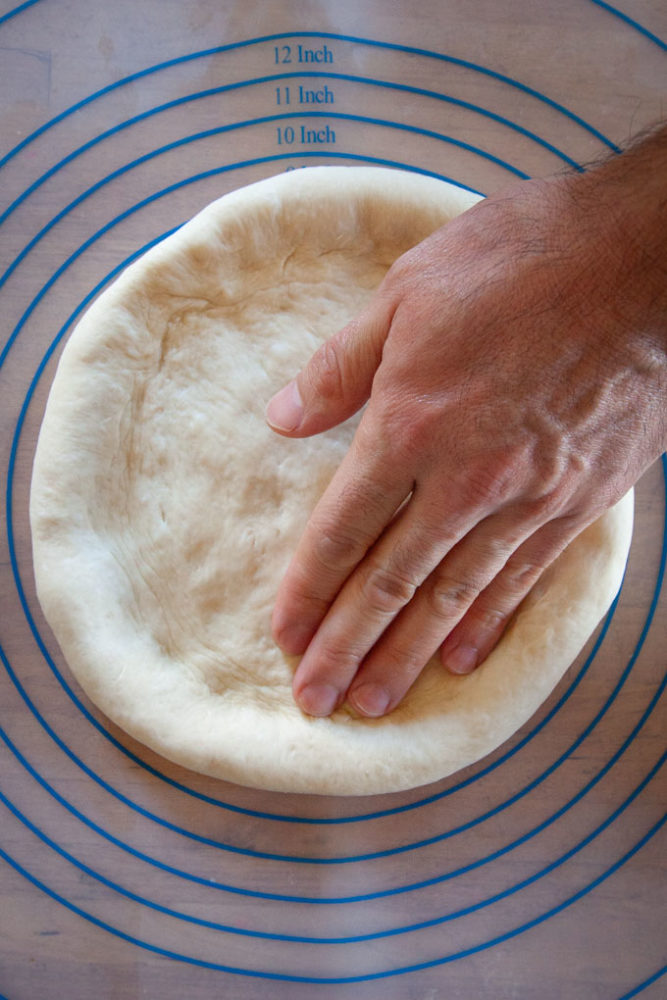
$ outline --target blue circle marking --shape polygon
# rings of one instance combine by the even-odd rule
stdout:
[[[35,877],[0,847],[0,856],[15,870],[45,894],[89,922],[123,940],[164,957],[202,968],[244,976],[269,980],[324,984],[350,984],[382,979],[437,967],[480,953],[512,939],[539,925],[568,908],[591,892],[617,871],[642,849],[663,826],[667,815],[656,822],[639,841],[620,858],[587,885],[547,911],[516,927],[484,942],[435,959],[369,974],[343,977],[315,977],[262,971],[207,961],[159,947],[129,934],[101,920],[56,892]]]
[[[41,0],[27,0],[13,9],[11,9],[4,14],[0,16],[0,27],[1,27],[12,18],[39,2]]]
[[[624,994],[618,1000],[630,1000],[658,981],[666,975],[667,975],[667,965],[665,965],[652,975],[643,981],[630,991]]]
[[[667,45],[663,40],[640,23],[625,13],[619,10],[603,0],[588,0],[593,4],[611,14],[635,30],[664,51],[667,51]]]
[[[11,490],[9,490],[8,493],[8,511],[9,511],[11,504]],[[294,820],[296,818],[292,817],[289,817],[290,820]],[[368,860],[365,856],[363,860]],[[321,859],[327,861],[331,859]],[[358,817],[353,817],[354,820]]]
[[[204,837],[180,827],[144,809],[116,790],[81,761],[56,733],[35,707],[0,647],[0,657],[10,678],[27,706],[40,725],[74,763],[98,784],[125,804],[148,819],[190,839],[230,852],[263,859],[303,864],[331,865],[373,860],[414,850],[449,838],[463,832],[496,815],[531,791],[568,758],[596,726],[615,699],[629,676],[650,627],[665,571],[665,544],[663,544],[661,567],[652,605],[634,653],[609,697],[592,721],[568,749],[540,776],[500,805],[472,821],[426,840],[378,852],[343,858],[323,858],[280,855],[240,848]],[[589,783],[564,806],[541,824],[517,840],[489,856],[446,876],[382,892],[378,895],[387,895],[408,891],[451,878],[493,860],[534,836],[559,818],[594,787],[625,750],[633,738],[634,733]],[[34,772],[41,784],[63,804],[69,805]],[[75,809],[76,816],[99,832],[99,827]],[[133,851],[128,845],[108,835],[119,847]],[[663,689],[661,685],[650,705],[651,712]],[[358,901],[362,898],[375,898],[376,894],[369,897],[350,897],[340,901]],[[299,822],[299,818],[293,817],[293,821]],[[179,873],[187,879],[187,873]],[[145,860],[153,860],[144,855]]]
[[[111,220],[90,237],[60,265],[26,309],[10,335],[0,355],[0,369],[4,363],[14,343],[37,305],[71,264],[98,240],[115,226],[138,211],[159,199],[191,184],[232,171],[258,165],[304,158],[309,159],[321,159],[323,154],[312,151],[300,151],[297,157],[294,153],[276,154],[251,159],[207,170],[170,185],[152,194],[124,211]],[[113,172],[72,201],[63,211],[58,213],[20,253],[23,260],[39,239],[43,238],[69,211],[81,204],[84,199],[95,193],[105,184],[113,180],[132,166],[142,163],[152,154],[147,155]],[[458,183],[445,175],[431,171],[402,164],[398,161],[337,151],[331,151],[326,154],[327,159],[347,160],[403,169],[439,179]],[[5,281],[14,265],[10,264],[0,279],[0,285]],[[457,184],[475,194],[481,193],[463,184]],[[139,253],[130,255],[129,261],[137,257]],[[174,229],[158,238],[161,239],[172,233]],[[111,274],[119,273],[120,267],[114,269]],[[168,145],[161,152],[171,148],[173,144]]]
[[[34,306],[34,305],[37,300],[33,300],[33,304],[26,312],[22,318],[19,324],[10,338],[6,346],[5,351],[4,357],[0,355],[0,366],[4,358],[11,347],[13,341],[18,334],[20,328],[23,324],[27,318],[27,316],[31,310]],[[327,822],[344,822],[357,821],[358,817],[344,817],[340,818],[336,818],[335,820],[327,820]],[[279,818],[284,821],[288,821],[292,822],[296,821],[299,822],[304,821],[299,818],[295,817],[275,817],[275,816],[271,818]],[[406,809],[410,808],[414,808],[422,803],[417,803],[413,804],[409,804],[408,806],[400,807],[400,811],[404,811]],[[78,252],[79,253],[91,243],[93,239],[97,237],[97,233],[96,236],[91,238]],[[8,512],[11,506],[11,490],[8,490]],[[399,166],[405,168],[405,164],[387,164],[387,161],[382,161],[387,165],[394,165]],[[63,269],[70,264],[71,258],[62,266],[62,270]],[[445,793],[441,794],[450,794],[456,789],[450,789]],[[362,158],[365,162],[369,162],[372,158],[365,157],[367,158]],[[50,287],[49,283],[47,283],[43,290],[44,293],[48,287]],[[311,822],[319,822],[321,821],[309,819],[306,821]],[[52,277],[54,281],[58,275],[59,277],[58,272]],[[433,800],[441,796],[434,796],[429,799]],[[294,158],[290,154],[286,154],[287,158]],[[162,192],[155,195],[151,197],[156,197],[160,195],[165,192]],[[55,225],[57,219],[52,221],[51,225]],[[140,204],[145,204],[149,200],[153,200],[149,199]],[[174,186],[171,186],[168,190],[172,190]],[[517,748],[516,748],[511,752],[516,752]],[[498,760],[494,766],[500,763]],[[418,171],[424,173],[428,173],[425,171]],[[61,683],[65,684],[64,682],[61,678]],[[316,156],[319,156],[319,154],[312,154]],[[126,213],[124,213],[122,217],[125,217]],[[109,226],[115,223],[111,222]],[[73,694],[72,692],[72,697],[76,697]],[[105,227],[105,231],[109,227]],[[167,148],[171,148],[171,145]],[[344,156],[346,154],[340,154]],[[52,669],[56,669],[53,666]],[[120,168],[123,169],[128,169],[126,168]],[[443,179],[448,179],[447,177]],[[46,229],[50,227],[45,227]],[[88,193],[90,193],[90,189]],[[76,203],[78,203],[78,199],[77,201]],[[140,206],[137,206],[134,208],[138,207]],[[115,175],[110,176],[116,176]],[[92,716],[91,719],[92,722]],[[349,157],[344,157],[347,158]],[[119,220],[114,220],[117,221]],[[40,234],[41,235],[44,233]],[[11,532],[11,527],[10,530]],[[385,812],[387,811],[382,811]]]
[[[265,162],[268,160],[281,159],[293,159],[292,154],[284,154],[283,156],[269,157],[262,160],[247,161],[222,168],[217,168],[213,171],[208,171],[173,185],[171,185],[167,188],[155,193],[148,198],[122,213],[91,237],[60,266],[51,278],[43,287],[39,294],[35,297],[30,305],[25,311],[15,329],[12,333],[5,347],[3,355],[0,355],[0,366],[4,360],[32,311],[36,305],[70,264],[82,253],[97,239],[106,231],[133,212],[159,197],[164,195],[187,183],[188,184],[205,177],[231,169],[235,169],[253,164],[259,162]],[[13,552],[13,535],[11,523],[11,511],[12,507],[11,486],[12,475],[10,476],[7,493],[7,508],[12,554]],[[380,162],[384,165],[396,166],[405,169],[407,165],[398,162],[385,160],[379,161],[375,158],[369,157],[355,157],[366,162]],[[18,576],[18,571],[14,559],[13,564],[15,575],[26,613],[29,615]],[[30,397],[34,388],[33,384],[25,405],[21,417],[20,426],[22,424]],[[12,470],[14,458],[18,444],[18,438],[16,438],[11,460]],[[50,356],[51,352],[50,350],[46,356],[38,374],[41,374],[44,365]],[[349,158],[350,154],[342,154],[335,154],[345,159]],[[289,817],[287,821],[301,821],[297,818]],[[356,821],[358,817],[351,817],[346,821]],[[76,316],[81,311],[81,307],[74,311]],[[65,331],[65,326],[56,340],[60,339],[60,337]],[[83,301],[88,302],[92,296],[93,293]],[[91,190],[97,190],[97,185],[86,193],[90,194]],[[31,627],[36,635],[36,631],[31,621]],[[401,807],[402,810],[406,808],[414,808],[414,806]],[[111,272],[116,274],[120,267]],[[76,199],[74,202],[78,204],[81,199]],[[432,173],[420,170],[419,173]],[[340,818],[333,822],[342,822]],[[433,175],[439,176],[443,179],[450,179],[448,178],[443,178],[442,175]],[[55,220],[50,224],[55,226]],[[43,653],[45,650],[41,643]],[[315,157],[319,154],[311,154]],[[61,212],[57,218],[61,218]],[[55,341],[51,348],[55,347]],[[80,701],[78,706],[82,707]],[[45,227],[44,231],[50,227]],[[51,669],[55,669],[54,664]],[[450,790],[447,794],[452,794]],[[407,169],[416,169],[408,167]],[[109,176],[115,176],[115,171],[114,174]],[[351,158],[355,158],[353,154]],[[132,255],[133,258],[137,255]],[[308,155],[307,153],[302,155]]]
[[[267,116],[213,128],[176,140],[145,154],[115,170],[98,181],[79,195],[52,218],[49,223],[40,230],[18,254],[0,277],[0,289],[39,241],[70,212],[88,198],[114,180],[135,168],[165,153],[194,142],[242,129],[285,120],[322,118],[343,120],[363,124],[391,128],[434,139],[459,147],[489,160],[521,179],[528,179],[528,174],[495,156],[470,144],[431,130],[370,117],[343,113],[309,112],[293,112]],[[385,160],[336,151],[324,155],[338,158],[361,159],[365,162],[379,162],[396,166],[394,161]],[[309,151],[293,152],[283,154],[283,159],[294,159],[304,155],[308,155]],[[449,180],[441,174],[419,169],[420,173]],[[458,186],[477,194],[482,193],[460,182]],[[156,198],[174,189],[173,185],[155,194]],[[322,152],[310,152],[311,156],[322,158]],[[199,174],[193,179],[199,179],[206,174]]]
[[[177,98],[136,115],[98,134],[61,159],[26,188],[0,215],[0,225],[31,195],[49,179],[74,160],[107,139],[160,113],[194,101],[262,84],[299,78],[310,78],[338,80],[425,97],[457,106],[488,118],[531,140],[577,171],[583,170],[578,162],[554,145],[526,128],[479,105],[435,91],[388,81],[342,73],[305,71],[300,73],[281,73],[223,85]]]
[[[72,321],[72,317],[70,317],[52,343],[39,367],[28,391],[21,411],[13,441],[8,474],[7,495],[7,529],[10,552],[10,558],[18,593],[28,622],[42,652],[59,681],[91,722],[102,732],[107,733],[87,711],[71,690],[57,670],[43,643],[30,613],[19,573],[14,544],[13,527],[12,522],[13,508],[12,491],[13,475],[19,439],[27,409],[38,381],[50,356]],[[40,718],[42,726],[47,727],[51,735],[76,763],[85,770],[87,774],[113,794],[120,798],[131,807],[157,822],[167,826],[174,831],[190,837],[196,836],[147,812],[116,791],[84,765],[59,739],[44,720]],[[585,737],[589,733],[587,728],[569,750],[539,778],[506,802],[502,807],[503,808],[524,795],[542,780],[566,758]],[[296,859],[271,855],[272,860],[289,860],[302,861],[306,860],[312,863],[340,863],[344,860],[369,860],[375,856],[367,855],[359,856],[353,859]],[[593,728],[606,711],[608,706],[615,698],[625,680],[624,674],[605,707],[596,719],[590,724],[589,729]],[[409,845],[396,849],[396,852],[402,852],[426,845],[452,835],[452,832],[415,845]],[[499,806],[495,810],[455,831],[457,833],[501,811]],[[232,846],[206,840],[212,846],[218,846],[226,850],[241,850],[230,847]],[[35,711],[25,693],[19,685],[22,695],[35,715]],[[81,312],[88,296],[78,307],[75,313]],[[614,604],[606,623],[607,628],[616,605]],[[299,817],[289,817],[289,821],[296,822],[301,821]],[[596,646],[589,658],[589,663],[599,647]],[[15,685],[19,683],[12,671]],[[114,738],[114,743],[122,749],[122,744],[118,744]],[[664,560],[665,545],[663,543],[663,564]],[[376,856],[385,856],[384,851]],[[548,720],[544,719],[542,725]],[[71,255],[70,260],[76,255]],[[353,819],[359,820],[360,816]],[[402,811],[405,807],[399,807]]]
[[[164,61],[131,74],[104,87],[72,105],[32,132],[0,159],[0,169],[22,150],[45,132],[67,119],[71,115],[119,88],[165,70],[183,65],[196,60],[250,47],[293,38],[323,39],[347,42],[388,51],[420,56],[473,71],[515,89],[555,110],[596,138],[610,150],[620,152],[619,148],[597,129],[566,107],[537,90],[510,77],[476,63],[426,49],[375,40],[361,37],[335,33],[306,31],[302,32],[286,32],[259,37],[195,52]]]
[[[358,903],[394,896],[440,884],[467,873],[499,858],[544,830],[568,811],[575,802],[580,800],[614,765],[626,751],[649,718],[664,690],[667,680],[666,676],[638,722],[620,747],[587,786],[551,817],[513,842],[487,856],[453,871],[418,882],[371,893],[342,897],[312,897],[272,893],[246,889],[193,875],[164,864],[124,843],[91,821],[69,803],[36,771],[0,727],[0,738],[27,772],[66,809],[103,837],[133,856],[171,874],[213,889],[254,898],[322,905]],[[529,885],[558,867],[595,839],[604,829],[620,815],[661,768],[667,757],[666,751],[636,790],[601,824],[577,845],[536,874],[520,882],[513,889],[504,891],[482,902],[433,922],[438,923],[468,914],[500,900]],[[19,814],[11,802],[0,791],[0,797],[8,808],[23,821],[23,815]],[[26,822],[39,837],[43,836],[30,822]],[[312,859],[286,859],[278,856],[276,860],[307,860],[314,863]],[[66,858],[75,864],[79,864],[70,854]],[[0,657],[5,658],[0,648]],[[383,852],[383,856],[394,852]],[[97,876],[91,869],[90,874]]]

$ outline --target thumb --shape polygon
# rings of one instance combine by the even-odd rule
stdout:
[[[382,351],[395,309],[382,296],[377,296],[358,316],[321,345],[301,372],[269,401],[266,411],[266,418],[271,428],[281,434],[296,437],[304,437],[322,432],[342,422],[356,412],[366,401],[370,394],[373,378],[382,358]]]

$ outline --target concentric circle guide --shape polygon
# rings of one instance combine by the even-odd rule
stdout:
[[[314,162],[375,163],[443,177],[480,192],[514,177],[528,177],[531,150],[555,168],[583,169],[556,126],[539,129],[493,104],[498,91],[516,93],[521,109],[537,107],[604,148],[617,150],[611,138],[561,101],[487,65],[423,48],[334,32],[280,31],[164,60],[91,92],[29,134],[0,160],[7,170],[52,137],[55,146],[0,213],[0,226],[13,234],[13,251],[0,280],[0,291],[12,321],[0,355],[0,377],[10,389],[5,487],[8,558],[5,576],[16,618],[6,643],[0,622],[0,655],[8,708],[0,711],[0,735],[8,779],[0,768],[0,853],[10,870],[35,891],[134,955],[159,956],[177,967],[260,982],[350,986],[382,980],[406,983],[454,965],[472,969],[475,957],[526,941],[579,907],[635,864],[665,824],[654,791],[666,756],[653,748],[665,681],[647,666],[646,654],[664,598],[667,462],[663,459],[659,511],[653,514],[657,559],[642,593],[642,609],[626,629],[634,568],[590,648],[540,715],[514,741],[467,773],[426,791],[351,804],[253,794],[178,771],[124,738],[93,710],[72,684],[37,612],[25,524],[26,470],[35,442],[36,419],[60,346],[87,305],[126,265],[177,227],[223,183],[229,190],[258,177]],[[120,94],[217,59],[222,83],[154,102],[122,119],[106,104]],[[354,52],[407,60],[381,75],[343,64]],[[225,60],[252,52],[255,67],[275,59],[274,70],[225,79]],[[659,49],[664,44],[654,33],[606,3],[587,1]],[[614,995],[624,999],[651,990],[665,970],[655,963]],[[431,123],[446,109],[478,125],[469,138]],[[238,101],[255,113],[211,122],[212,101]],[[452,70],[453,90],[420,81],[434,63]],[[79,128],[69,150],[62,144],[76,117],[93,111],[103,127]],[[31,0],[0,16],[0,30],[37,3]],[[466,97],[457,89],[460,73],[485,85]],[[523,144],[517,158],[500,151],[499,135]],[[319,95],[325,107],[295,104],[296,95]],[[451,946],[433,935],[445,925],[453,934]],[[20,836],[3,837],[5,815]],[[120,210],[100,213],[108,198]],[[355,110],[340,95],[357,94]],[[243,155],[228,155],[238,141]],[[82,878],[90,896],[78,895]],[[623,636],[623,657],[614,653]]]

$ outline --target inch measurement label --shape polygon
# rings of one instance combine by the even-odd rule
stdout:
[[[333,64],[334,60],[333,50],[326,44],[316,47],[308,47],[300,44],[285,44],[278,46],[274,46],[274,65],[304,65],[313,66],[329,64]]]
[[[293,104],[297,106],[308,106],[315,107],[335,104],[335,93],[326,83],[320,87],[305,86],[300,84],[296,86],[292,85],[277,86],[275,90],[277,106],[289,106]]]
[[[285,114],[285,121],[273,125],[273,136],[276,149],[281,155],[292,150],[296,156],[302,150],[324,150],[336,146],[338,122],[327,122],[322,113],[328,108],[335,108],[337,101],[335,82],[326,79],[326,68],[336,64],[336,48],[327,42],[308,44],[294,41],[272,46],[267,52],[274,72],[277,66],[285,78],[283,83],[279,80],[272,84],[273,104],[273,113]],[[312,120],[308,119],[308,111],[316,112]],[[321,69],[324,78],[319,78],[318,69]],[[295,169],[294,165],[287,165],[286,170]],[[295,116],[294,120],[289,118],[291,111]],[[300,80],[300,72],[305,74]]]
[[[282,146],[293,146],[296,142],[303,146],[314,146],[324,144],[336,144],[336,134],[333,128],[328,124],[320,128],[301,125],[295,127],[289,125],[277,127],[277,145]]]

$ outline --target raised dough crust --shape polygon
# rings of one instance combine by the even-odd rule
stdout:
[[[337,794],[386,793],[434,781],[479,759],[512,735],[548,696],[611,603],[621,581],[632,531],[631,495],[576,539],[529,596],[501,643],[483,666],[467,678],[451,677],[432,661],[399,707],[387,718],[366,721],[343,709],[329,719],[308,718],[297,709],[290,694],[294,665],[270,639],[269,619],[277,585],[310,512],[348,447],[356,421],[311,439],[290,441],[271,432],[264,421],[264,404],[303,364],[321,342],[360,310],[397,256],[477,200],[464,190],[418,174],[374,168],[318,167],[277,176],[221,198],[134,264],[97,300],[72,334],[54,380],[36,452],[31,499],[34,562],[40,602],[72,671],[94,703],[131,735],[184,767],[239,783],[273,790]]]

